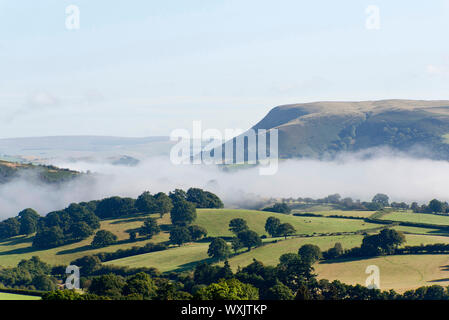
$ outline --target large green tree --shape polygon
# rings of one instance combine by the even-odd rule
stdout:
[[[140,227],[139,231],[139,235],[144,237],[151,238],[155,235],[160,233],[161,230],[157,221],[155,218],[150,217],[144,220],[144,224]]]
[[[214,238],[211,242],[208,249],[208,256],[212,257],[216,259],[221,260],[227,258],[230,254],[230,250],[229,246],[225,240],[221,238]]]
[[[237,234],[241,232],[249,229],[247,224],[246,220],[245,220],[241,218],[234,218],[236,219],[232,219],[229,223],[229,230],[235,234]]]
[[[99,248],[108,246],[117,242],[117,236],[111,232],[107,230],[99,230],[95,235],[93,240],[91,244],[91,246],[95,248]]]
[[[194,204],[185,200],[178,200],[173,202],[173,207],[170,213],[171,222],[175,225],[182,226],[186,226],[192,223],[196,219],[197,215],[196,209]]]
[[[279,228],[279,227],[281,224],[280,220],[278,218],[274,217],[268,217],[265,224],[265,229],[268,233],[270,235],[273,237],[278,236]]]

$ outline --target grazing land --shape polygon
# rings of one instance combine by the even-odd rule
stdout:
[[[41,300],[41,297],[35,296],[23,295],[19,294],[15,294],[0,292],[0,300]]]

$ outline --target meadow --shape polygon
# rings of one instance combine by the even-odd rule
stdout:
[[[41,297],[35,296],[23,295],[19,294],[15,294],[0,292],[0,300],[41,300]]]

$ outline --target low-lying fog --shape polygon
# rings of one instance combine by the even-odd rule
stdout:
[[[333,160],[324,161],[314,160],[289,160],[280,162],[278,172],[271,176],[261,176],[257,168],[243,169],[229,173],[212,166],[196,165],[174,165],[166,158],[152,158],[135,167],[129,167],[88,163],[54,163],[60,167],[84,171],[89,170],[98,174],[88,177],[84,177],[58,187],[33,183],[25,177],[0,186],[0,219],[15,216],[21,210],[28,207],[35,208],[41,215],[51,211],[64,208],[70,203],[98,199],[115,195],[136,197],[145,190],[155,193],[161,191],[167,192],[177,188],[201,187],[216,193],[221,197],[227,207],[254,207],[262,198],[279,197],[305,197],[320,198],[337,192],[343,197],[370,201],[374,194],[381,192],[389,195],[391,201],[426,202],[434,198],[449,200],[449,162],[414,158],[401,154],[383,151],[377,152],[377,156],[366,159],[363,154],[344,154]]]

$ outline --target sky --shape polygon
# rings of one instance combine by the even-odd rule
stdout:
[[[371,100],[397,98],[412,99],[449,99],[449,0],[417,1],[344,0],[340,1],[258,0],[171,0],[167,1],[41,0],[0,0],[0,138],[65,135],[106,135],[135,137],[165,135],[178,128],[191,129],[193,120],[201,120],[204,128],[236,128],[247,129],[260,120],[272,107],[283,104],[329,100]],[[79,28],[68,28],[66,23],[74,14],[65,10],[73,4],[79,9]]]

